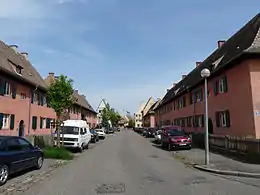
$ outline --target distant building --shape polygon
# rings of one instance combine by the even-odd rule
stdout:
[[[108,104],[108,102],[104,99],[102,99],[98,106],[96,110],[97,114],[97,124],[100,125],[102,124],[102,111]]]
[[[143,116],[143,126],[146,127],[154,128],[157,127],[157,123],[158,123],[156,120],[155,115],[155,111],[158,106],[160,103],[161,99],[158,99],[150,108],[147,113]]]
[[[137,110],[134,114],[134,118],[135,126],[136,128],[143,127],[142,115],[142,111],[145,105],[145,103],[143,102],[141,102],[138,109]]]

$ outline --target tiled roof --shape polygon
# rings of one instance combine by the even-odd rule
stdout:
[[[200,75],[200,73],[203,68],[207,68],[211,71],[211,75],[217,74],[221,70],[229,68],[233,65],[232,62],[237,59],[245,56],[248,54],[260,54],[260,13],[259,13],[252,19],[243,27],[235,34],[224,43],[221,47],[216,49],[213,53],[198,66],[194,69],[183,79],[168,91],[157,108],[158,108],[164,105],[168,102],[172,100],[186,91],[193,88],[203,80]]]
[[[37,71],[32,65],[24,56],[17,52],[0,40],[0,70],[1,70],[15,77],[20,80],[24,81],[32,85],[36,85],[41,88],[45,90],[47,88],[45,83],[43,79]],[[13,68],[12,69],[12,64],[16,66],[18,66],[22,68],[22,73],[21,75],[17,74]]]
[[[161,101],[161,99],[158,99],[151,107],[148,111],[144,116],[144,117],[150,114],[153,114],[156,109],[159,105]]]
[[[78,94],[78,92],[74,92],[74,95],[76,98],[77,99],[76,104],[78,104],[78,105],[83,107],[84,108],[85,108],[94,113],[96,113],[85,97],[86,96]]]

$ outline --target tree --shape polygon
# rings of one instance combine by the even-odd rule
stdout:
[[[132,119],[130,119],[128,123],[128,127],[131,128],[135,127],[135,121]]]
[[[49,88],[47,93],[47,97],[50,107],[54,109],[56,113],[58,125],[57,126],[57,143],[59,147],[60,145],[60,124],[67,118],[68,114],[67,109],[68,109],[74,104],[76,100],[73,94],[74,93],[73,86],[73,80],[68,78],[67,76],[61,75],[58,79],[53,82]]]
[[[102,111],[102,126],[105,127],[109,126],[110,122],[112,126],[117,126],[119,121],[121,120],[121,118],[120,114],[116,111],[114,110],[116,109],[111,108],[109,104],[107,104],[105,108]]]

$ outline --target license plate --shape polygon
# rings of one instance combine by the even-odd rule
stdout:
[[[185,146],[187,144],[179,144],[179,146]]]

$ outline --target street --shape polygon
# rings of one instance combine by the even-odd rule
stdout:
[[[145,139],[131,130],[126,130],[107,137],[107,139],[96,145],[92,148],[85,152],[72,162],[63,167],[61,167],[54,171],[50,177],[34,185],[28,191],[21,193],[24,195],[59,195],[86,194],[90,195],[103,194],[112,194],[117,192],[117,194],[138,195],[157,195],[161,194],[188,195],[242,195],[246,194],[250,195],[259,194],[260,187],[256,185],[252,185],[234,180],[227,177],[222,177],[199,171],[186,166],[172,157],[170,153],[153,146],[149,140]]]

